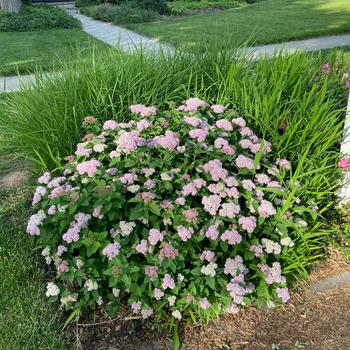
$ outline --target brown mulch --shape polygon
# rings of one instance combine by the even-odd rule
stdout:
[[[187,327],[183,333],[184,349],[191,350],[290,350],[298,349],[317,350],[350,350],[350,284],[314,294],[307,290],[307,286],[299,292],[293,295],[291,302],[284,306],[269,311],[250,308],[233,316],[228,316],[204,326]],[[138,320],[129,320],[127,313],[120,315],[117,321],[97,326],[71,326],[71,337],[70,342],[76,349],[90,350],[115,349],[132,350],[166,350],[171,349],[171,341],[168,335],[160,334],[152,328],[151,323]],[[342,272],[350,270],[350,266],[339,251],[331,250],[330,258],[324,263],[318,266],[310,276],[309,283],[313,283]],[[100,322],[108,319],[106,315],[99,315],[95,318]],[[94,322],[90,319],[80,320],[80,324]]]
[[[206,350],[215,349],[246,350],[289,350],[296,349],[319,350],[350,350],[350,284],[314,294],[305,289],[294,295],[290,303],[284,306],[269,312],[252,308],[233,316],[226,317],[205,327],[192,328],[187,330],[185,339],[186,349]],[[327,262],[319,266],[310,276],[310,283],[350,270],[350,266],[345,260],[340,252],[333,249]]]

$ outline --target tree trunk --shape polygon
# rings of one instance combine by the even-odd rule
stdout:
[[[6,12],[13,13],[18,13],[20,10],[22,6],[22,4],[21,0],[0,0],[0,8]]]

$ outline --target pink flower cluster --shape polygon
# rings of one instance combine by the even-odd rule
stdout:
[[[62,235],[62,239],[66,242],[70,244],[70,243],[78,241],[80,237],[80,233],[81,229],[86,228],[87,228],[89,220],[91,219],[91,215],[89,214],[81,213],[77,213],[74,218],[75,219],[71,224],[70,228]]]
[[[121,246],[119,242],[109,243],[103,250],[102,253],[110,260],[111,260],[115,257],[119,255],[119,253]]]
[[[209,106],[205,101],[201,100],[198,98],[190,98],[185,101],[185,105],[182,105],[177,108],[178,111],[191,112],[198,112],[196,111],[200,108],[206,108]]]
[[[138,105],[131,105],[130,107],[130,111],[133,113],[141,115],[143,117],[151,116],[155,116],[157,113],[157,108],[153,106],[149,107],[144,106],[146,105],[140,104],[136,104]]]
[[[100,130],[99,134],[92,134],[90,125],[82,141],[77,147],[76,155],[71,157],[63,172],[64,176],[52,177],[51,173],[44,173],[38,180],[39,184],[33,196],[33,205],[42,208],[28,221],[27,232],[32,235],[45,234],[49,231],[56,235],[54,242],[45,258],[54,262],[65,290],[74,285],[66,277],[78,268],[83,279],[84,298],[89,298],[99,305],[111,298],[127,299],[133,311],[144,318],[151,317],[160,305],[178,320],[182,318],[187,307],[208,310],[219,304],[226,304],[221,310],[234,313],[257,291],[250,280],[259,282],[258,278],[265,278],[272,295],[286,303],[290,298],[281,266],[276,259],[293,245],[273,241],[279,208],[284,202],[284,197],[266,188],[277,188],[285,192],[287,185],[280,185],[291,167],[287,160],[279,159],[273,164],[270,159],[271,144],[259,138],[241,117],[231,119],[232,111],[226,114],[224,105],[210,105],[197,98],[190,98],[179,109],[157,114],[157,108],[143,105],[131,105],[132,119],[125,123],[108,120],[101,125],[94,119],[94,130]],[[91,256],[86,256],[86,247],[94,238],[90,237],[97,237],[102,244]],[[100,269],[108,269],[107,273],[94,274],[94,263]],[[119,262],[126,262],[131,269],[119,266]],[[80,299],[82,295],[78,289],[73,298]],[[111,273],[119,279],[110,279]],[[136,284],[148,288],[135,288]],[[259,152],[263,153],[261,157],[254,156]],[[256,265],[262,273],[256,273]],[[149,307],[156,302],[154,310]],[[348,169],[350,164],[342,162]],[[196,288],[188,289],[195,283]]]

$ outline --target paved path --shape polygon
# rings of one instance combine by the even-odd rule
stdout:
[[[266,55],[270,57],[277,51],[283,51],[283,53],[292,53],[298,50],[310,52],[319,51],[319,50],[336,48],[337,47],[350,46],[350,34],[344,34],[346,35],[341,35],[325,36],[317,38],[313,38],[309,39],[286,42],[278,44],[274,44],[259,46],[252,47],[246,49],[247,52],[255,57],[258,57],[262,55]]]
[[[69,14],[78,19],[82,24],[83,30],[89,34],[111,46],[120,48],[126,52],[141,48],[148,50],[154,50],[158,52],[162,50],[167,53],[171,53],[174,51],[172,47],[152,39],[147,38],[137,33],[118,26],[111,23],[95,20],[79,13],[77,9],[73,6],[67,6],[65,7]]]
[[[147,51],[148,50],[159,52],[161,50],[169,55],[174,52],[173,48],[166,44],[157,42],[156,40],[147,38],[137,33],[120,27],[110,23],[95,20],[81,14],[77,10],[72,4],[64,4],[63,6],[71,15],[81,21],[84,31],[98,39],[114,47],[118,47],[127,52],[137,49],[141,47]],[[244,50],[247,55],[257,58],[263,55],[270,57],[277,51],[281,51],[285,54],[294,52],[298,50],[307,51],[315,51],[350,45],[350,34],[344,35],[336,35],[303,40],[294,41],[276,44],[251,47]],[[35,81],[34,75],[23,75],[25,76],[0,77],[0,92],[7,92],[19,90],[21,86],[26,87],[31,86]]]

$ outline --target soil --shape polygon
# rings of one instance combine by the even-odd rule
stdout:
[[[268,312],[251,308],[234,316],[224,318],[205,327],[191,328],[187,330],[185,339],[186,349],[206,350],[213,349],[248,350],[292,350],[296,349],[319,350],[350,350],[350,283],[343,286],[317,293],[312,293],[306,285],[303,290],[295,294],[290,303],[273,311]],[[339,251],[333,250],[328,261],[320,266],[311,274],[309,282],[310,284],[350,270],[350,266]]]
[[[294,293],[291,301],[286,305],[269,311],[250,308],[232,316],[228,316],[204,326],[186,327],[183,332],[183,349],[192,350],[291,350],[299,349],[314,350],[350,350],[350,281],[344,281],[343,285],[328,289],[314,294],[306,285],[298,292]],[[130,320],[126,311],[120,314],[117,320],[110,322],[107,315],[95,315],[95,322],[109,322],[96,326],[71,325],[71,344],[75,342],[75,348],[86,350],[166,350],[171,349],[170,335],[160,334],[151,328],[151,323],[138,320]],[[312,272],[308,284],[314,284],[323,281],[328,278],[350,270],[350,266],[345,260],[341,252],[337,250],[331,250],[329,259]],[[91,322],[91,315],[88,319],[78,321],[85,324]]]

